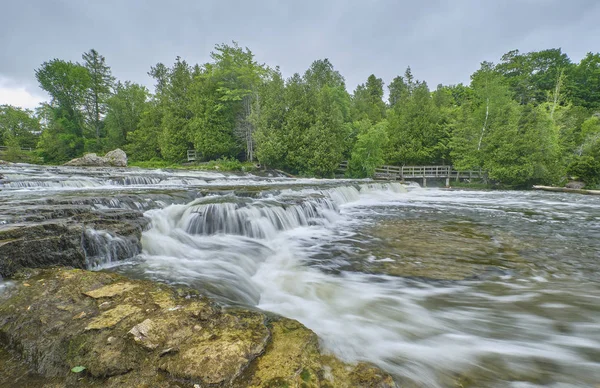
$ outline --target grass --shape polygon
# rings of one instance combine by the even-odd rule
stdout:
[[[241,162],[232,158],[222,158],[215,160],[206,162],[186,164],[180,163],[173,163],[158,159],[154,159],[147,161],[131,161],[127,164],[131,167],[136,167],[152,169],[172,169],[195,170],[207,170],[230,171],[239,171],[246,172],[253,171],[257,169],[254,163],[248,162]]]

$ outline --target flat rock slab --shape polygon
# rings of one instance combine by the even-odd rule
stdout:
[[[130,283],[124,282],[120,282],[114,284],[108,285],[95,290],[84,292],[84,294],[95,299],[104,298],[111,298],[118,295],[121,295],[126,292],[135,289],[138,285]]]
[[[321,353],[316,335],[297,321],[255,311],[240,309],[224,309],[197,291],[185,288],[175,289],[163,284],[126,279],[118,274],[56,268],[23,271],[0,296],[0,348],[36,372],[35,377],[59,382],[59,386],[128,387],[264,387],[391,388],[397,386],[388,374],[369,364],[351,365]],[[17,386],[37,386],[13,374],[15,368],[5,371],[0,368],[0,381]],[[70,372],[76,366],[86,367],[81,373]]]
[[[99,330],[109,328],[114,326],[118,323],[132,314],[140,312],[141,308],[129,305],[119,305],[112,309],[104,312],[100,315],[89,322],[89,323],[85,328],[85,330]]]

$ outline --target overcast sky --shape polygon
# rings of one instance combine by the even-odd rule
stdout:
[[[214,44],[234,41],[252,50],[258,62],[280,66],[285,76],[304,71],[314,59],[328,58],[346,79],[349,92],[373,73],[388,83],[410,65],[416,78],[426,80],[431,88],[438,84],[468,83],[470,74],[478,68],[481,60],[498,61],[502,54],[515,48],[524,52],[559,47],[577,62],[589,51],[600,52],[600,0],[422,0],[418,1],[366,0],[303,0],[299,1],[269,0],[242,1],[210,0],[2,0],[0,11],[0,103],[32,108],[47,97],[37,84],[33,71],[43,62],[55,58],[79,61],[82,53],[94,47],[104,56],[118,79],[134,81],[152,87],[152,81],[146,73],[157,62],[172,64],[178,54],[191,63],[205,63]]]

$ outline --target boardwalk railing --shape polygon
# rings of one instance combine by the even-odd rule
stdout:
[[[34,149],[30,148],[19,147],[20,152],[21,151],[28,152],[32,152],[33,150]],[[0,146],[0,152],[4,152],[9,150],[9,147],[4,146]]]
[[[403,179],[418,178],[422,179],[433,178],[446,178],[465,179],[482,178],[484,175],[481,170],[459,171],[448,165],[442,166],[398,166],[384,165],[375,169],[375,178],[386,179]],[[348,164],[346,161],[340,164],[339,169],[341,171],[346,171]]]

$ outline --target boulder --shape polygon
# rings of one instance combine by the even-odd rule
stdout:
[[[115,149],[115,150],[108,152],[104,157],[111,166],[118,167],[127,167],[127,156],[125,152],[123,150],[119,149]]]
[[[567,183],[565,187],[571,189],[575,189],[579,190],[584,188],[586,186],[584,182],[578,181],[571,181]]]
[[[73,159],[63,165],[70,166],[99,167],[127,167],[127,156],[125,152],[120,149],[115,149],[115,150],[108,152],[103,158],[94,153],[90,153],[86,154],[80,158]]]
[[[287,387],[392,388],[397,386],[389,374],[370,364],[348,364],[322,352],[316,335],[297,321],[254,310],[223,308],[193,289],[172,287],[148,281],[131,280],[112,273],[55,268],[43,270],[24,270],[12,279],[11,284],[0,295],[0,354],[8,352],[28,366],[33,375],[24,376],[18,365],[0,371],[0,382],[31,386],[29,379],[56,381],[59,386],[150,387]]]

